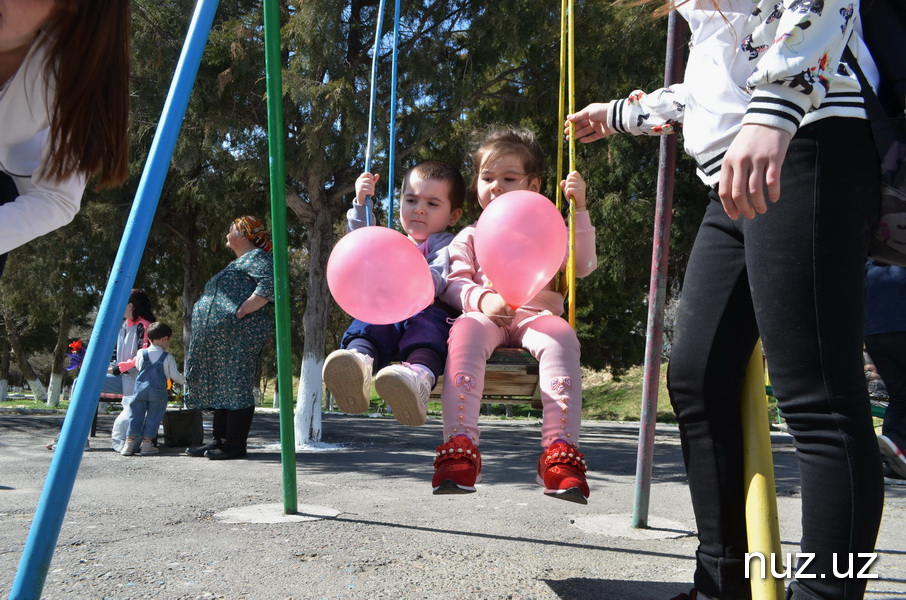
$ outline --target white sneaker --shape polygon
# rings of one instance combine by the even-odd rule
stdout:
[[[414,369],[406,363],[399,365],[391,365],[379,371],[375,379],[375,387],[377,392],[381,397],[391,408],[396,419],[401,423],[408,426],[419,426],[426,423],[427,405],[432,385],[433,375],[426,369]]]
[[[159,454],[159,448],[155,447],[150,439],[143,439],[140,446],[139,454],[145,456],[150,455]]]
[[[135,438],[127,438],[124,443],[122,448],[119,453],[123,456],[131,456],[134,454]]]
[[[879,435],[878,440],[879,448],[884,461],[895,473],[901,477],[906,477],[906,456],[898,445],[886,435]]]
[[[333,396],[340,411],[349,414],[359,414],[365,412],[369,408],[371,392],[373,359],[369,356],[353,351],[340,349],[331,353],[325,361],[322,372],[323,381]]]

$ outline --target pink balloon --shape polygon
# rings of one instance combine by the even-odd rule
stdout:
[[[568,235],[564,220],[552,202],[543,195],[529,191],[511,191],[493,200],[483,211],[476,226],[475,249],[477,260],[495,288],[507,303],[516,308],[528,302],[546,286],[561,267],[567,251]]]
[[[389,324],[403,321],[421,311],[433,302],[435,294],[433,279],[426,260],[415,244],[404,235],[394,230],[380,226],[370,226],[351,231],[338,242],[332,251],[327,264],[327,282],[334,299],[345,312],[362,321],[373,324]]]

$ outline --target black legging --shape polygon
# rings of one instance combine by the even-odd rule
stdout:
[[[19,193],[17,188],[12,178],[6,173],[0,172],[0,205],[14,201],[18,197]],[[0,254],[0,275],[1,277],[6,263],[7,254]]]
[[[239,449],[246,449],[248,436],[251,428],[255,406],[242,409],[233,410],[223,409],[217,409],[213,410],[212,434],[215,439],[227,441],[231,447]]]
[[[863,374],[864,267],[869,221],[877,213],[878,165],[867,121],[844,118],[830,118],[802,127],[792,141],[781,172],[781,199],[753,220],[730,221],[713,191],[687,267],[668,376],[671,399],[678,418],[691,495],[699,533],[695,587],[707,596],[728,600],[751,598],[750,583],[743,577],[746,539],[740,399],[746,366],[760,333],[774,392],[795,444],[801,475],[802,535],[800,552],[817,554],[805,572],[818,577],[791,582],[790,596],[798,600],[851,600],[863,597],[866,579],[835,579],[831,565],[836,554],[838,570],[845,569],[852,554],[873,552],[883,505],[881,465]]]

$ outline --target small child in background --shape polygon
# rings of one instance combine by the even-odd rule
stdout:
[[[494,349],[501,346],[526,348],[539,362],[540,395],[543,404],[542,451],[538,465],[538,483],[543,484],[545,495],[585,504],[589,495],[584,457],[577,449],[581,419],[582,394],[579,341],[573,328],[562,318],[564,297],[551,283],[526,304],[514,310],[498,293],[478,262],[475,251],[476,226],[472,224],[464,228],[450,244],[450,272],[443,300],[465,312],[452,326],[442,396],[442,405],[445,442],[437,448],[433,482],[434,494],[474,493],[481,469],[478,420],[484,386],[486,363]],[[471,189],[483,210],[501,194],[516,190],[540,191],[544,171],[544,155],[533,133],[523,129],[504,128],[489,131],[473,156],[475,171]],[[574,197],[576,205],[576,277],[585,277],[596,268],[595,236],[586,207],[586,185],[580,174],[574,171],[560,184],[565,198]],[[569,249],[563,248],[565,259]]]
[[[428,398],[444,368],[451,319],[459,313],[438,300],[445,287],[449,265],[447,247],[454,237],[445,230],[460,220],[466,185],[458,169],[439,161],[426,161],[411,168],[404,176],[401,190],[400,221],[410,240],[417,245],[427,260],[435,286],[435,303],[403,322],[386,325],[369,324],[356,319],[345,332],[339,349],[328,355],[323,368],[323,379],[341,411],[352,414],[363,413],[369,408],[373,373],[376,391],[391,408],[396,419],[406,426],[420,426],[426,421]],[[365,172],[356,180],[356,200],[347,214],[348,232],[366,225],[366,198],[373,195],[379,176]],[[390,365],[398,353],[402,364]],[[375,222],[373,213],[369,222]]]
[[[164,323],[156,322],[149,325],[147,333],[151,345],[137,354],[135,361],[139,373],[135,381],[135,390],[129,405],[130,412],[128,429],[126,441],[120,453],[124,456],[130,456],[134,454],[135,443],[138,437],[142,437],[139,453],[143,455],[157,454],[158,450],[151,442],[156,436],[167,406],[167,379],[172,380],[176,383],[185,384],[185,377],[179,372],[173,356],[167,352],[172,334],[172,329]]]

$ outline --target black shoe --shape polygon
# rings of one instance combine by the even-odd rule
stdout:
[[[184,454],[195,457],[204,457],[208,451],[212,451],[221,448],[223,443],[220,439],[215,439],[210,442],[202,446],[191,448],[187,448]]]
[[[246,457],[247,453],[246,449],[228,445],[224,444],[218,448],[210,450],[205,453],[206,457],[212,460],[223,460]]]

